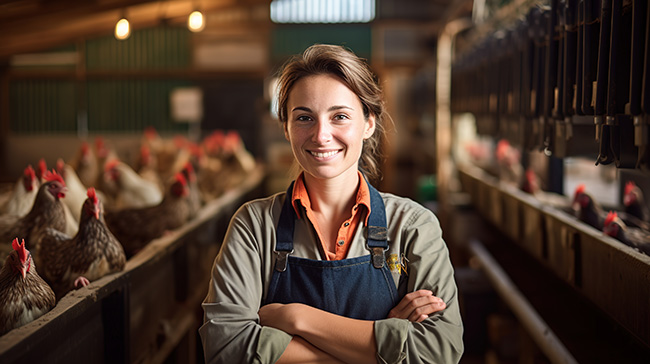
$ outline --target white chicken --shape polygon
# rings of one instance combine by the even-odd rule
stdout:
[[[24,217],[31,209],[38,191],[40,184],[39,180],[36,177],[35,172],[32,166],[28,165],[25,169],[22,177],[17,181],[9,199],[0,207],[0,213]]]
[[[116,193],[113,208],[121,209],[124,208],[138,208],[156,205],[162,201],[163,197],[163,193],[156,184],[143,178],[128,165],[116,159],[106,162],[105,173],[105,177],[116,185]]]

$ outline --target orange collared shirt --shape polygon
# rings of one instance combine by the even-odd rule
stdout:
[[[349,250],[350,244],[359,225],[362,214],[359,206],[364,206],[367,210],[365,225],[367,225],[368,217],[370,214],[370,195],[368,185],[363,175],[359,171],[360,184],[358,189],[355,203],[352,209],[350,218],[344,221],[338,232],[334,252],[328,250],[312,209],[310,199],[303,178],[304,171],[298,177],[294,185],[292,196],[292,203],[298,217],[300,217],[300,211],[299,206],[304,206],[307,217],[314,227],[317,233],[322,246],[328,260],[338,260],[345,259]]]

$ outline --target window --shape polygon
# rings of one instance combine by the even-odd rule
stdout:
[[[375,0],[272,0],[270,7],[271,20],[276,23],[366,23],[372,21],[375,16]]]

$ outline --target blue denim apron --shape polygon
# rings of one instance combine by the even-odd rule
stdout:
[[[372,254],[355,258],[331,261],[325,260],[314,260],[290,256],[293,251],[293,237],[296,214],[291,201],[293,181],[288,189],[276,232],[276,256],[275,269],[270,282],[267,297],[264,303],[303,303],[335,314],[357,319],[374,320],[386,318],[390,310],[398,304],[398,296],[395,284],[385,259],[385,252],[388,248],[387,237],[385,208],[383,200],[376,189],[369,184],[371,207],[371,213],[368,218],[367,235],[367,247]]]

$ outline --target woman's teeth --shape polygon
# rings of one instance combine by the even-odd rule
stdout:
[[[338,153],[338,151],[332,151],[328,152],[321,153],[317,152],[310,152],[312,155],[318,158],[324,158],[332,156]]]

